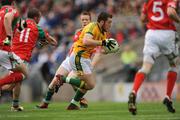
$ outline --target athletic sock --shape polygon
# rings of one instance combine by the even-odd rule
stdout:
[[[76,86],[72,86],[74,91],[76,92],[78,89]]]
[[[63,79],[63,82],[68,83],[77,87],[80,88],[84,87],[85,83],[84,85],[84,81],[82,81],[78,78],[77,77],[75,78],[63,77],[62,81]]]
[[[133,90],[134,93],[137,94],[138,90],[143,82],[145,78],[145,73],[139,72],[138,72],[135,77],[134,81]]]
[[[54,93],[54,89],[47,88],[49,89],[47,90],[45,98],[43,100],[44,103],[48,103],[48,105],[51,100]]]
[[[17,100],[13,100],[12,103],[13,108],[14,107],[18,107],[19,105],[19,100],[15,99]]]
[[[167,93],[166,93],[169,98],[171,99],[171,95],[176,81],[177,79],[177,72],[171,71],[169,71],[167,75]]]
[[[76,93],[74,97],[71,102],[72,103],[78,106],[80,99],[86,94],[79,89],[76,91]]]

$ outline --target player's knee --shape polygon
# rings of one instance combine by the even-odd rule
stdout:
[[[143,61],[145,61],[149,63],[154,64],[156,58],[154,57],[152,56],[154,55],[144,55]]]
[[[53,88],[58,84],[58,80],[57,77],[54,77],[52,81],[51,82],[48,87],[52,89]]]
[[[141,69],[140,68],[138,72],[143,72],[141,73],[149,74],[151,70],[151,68],[144,66],[142,66]]]
[[[85,88],[88,90],[90,90],[94,88],[95,87],[95,83],[88,83],[90,84],[86,84]]]
[[[145,55],[144,57],[143,64],[141,68],[138,72],[143,72],[141,73],[149,74],[150,73],[155,60],[155,58],[153,58],[153,57],[149,55]]]

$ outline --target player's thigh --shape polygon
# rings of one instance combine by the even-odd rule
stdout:
[[[0,51],[0,65],[9,70],[11,70],[13,68],[13,64],[12,66],[11,61],[9,57],[9,52],[1,50]]]
[[[5,90],[11,91],[16,85],[16,83],[13,83],[11,84],[4,85],[0,88],[4,91]]]
[[[72,71],[72,69],[69,62],[69,57],[67,56],[66,58],[61,64],[57,71],[59,74],[66,76]]]
[[[179,42],[176,39],[176,32],[172,30],[161,30],[159,31],[160,47],[162,54],[164,54],[168,59],[170,66],[175,66],[176,62],[176,59],[179,54],[179,46],[177,42]]]
[[[145,38],[145,42],[144,45],[143,54],[144,56],[143,61],[147,62],[154,63],[155,59],[161,54],[158,42],[159,41],[156,34],[153,32],[155,31],[149,30],[146,32]]]
[[[62,66],[60,65],[56,72],[56,75],[61,74],[59,75],[67,76],[69,73],[69,71]]]
[[[91,62],[92,61],[88,58],[84,58],[80,56],[72,54],[71,55],[69,59],[69,62],[72,69],[76,74],[82,74],[80,73],[85,74],[91,74],[92,72],[92,68],[93,70]]]
[[[77,75],[80,79],[84,81],[88,87],[88,89],[90,89],[94,88],[95,84],[95,78],[93,74],[92,73],[92,67],[91,60],[87,58],[79,57],[81,56],[73,55],[75,56],[71,56],[70,59],[71,63],[70,63],[72,66],[73,70]]]
[[[73,71],[71,71],[68,75],[68,77],[71,77],[69,78],[73,77],[77,77],[77,74]]]
[[[171,30],[167,30],[163,35],[162,33],[161,43],[164,43],[160,45],[162,45],[162,49],[161,50],[163,54],[167,55],[171,54],[177,56],[178,56],[179,52],[179,50],[178,52],[179,47],[176,40],[176,32]]]
[[[11,53],[10,56],[12,60],[12,63],[13,67],[12,71],[18,71],[22,72],[25,76],[26,78],[28,76],[29,64],[27,61],[23,60],[17,55],[15,53]]]
[[[95,76],[92,74],[84,74],[83,77],[84,79],[83,80],[86,84],[88,89],[93,89],[94,88],[96,83]]]

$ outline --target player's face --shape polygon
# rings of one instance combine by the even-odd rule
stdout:
[[[39,16],[40,17],[35,17],[34,19],[37,24],[39,23],[41,16],[41,12]]]
[[[107,18],[109,19],[105,21],[103,25],[103,29],[107,32],[111,30],[110,29],[112,24],[112,18]]]
[[[88,15],[81,15],[80,18],[81,23],[82,27],[84,27],[88,24],[89,24],[91,20],[90,21],[90,16]]]

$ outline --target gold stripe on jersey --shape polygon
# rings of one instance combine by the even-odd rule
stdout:
[[[89,33],[93,34],[92,33],[92,31],[96,25],[96,23],[92,23],[94,24],[90,27],[92,28],[89,28]]]
[[[87,26],[86,25],[83,29],[78,39],[74,45],[74,47],[73,51],[76,55],[77,54],[79,53],[77,52],[84,51],[81,56],[85,58],[90,58],[92,54],[93,53],[96,46],[87,46],[83,44],[83,39],[85,35],[86,34],[90,34],[92,35],[94,40],[101,41],[105,40],[106,38],[106,33],[102,31],[97,22],[93,22],[89,23]]]

